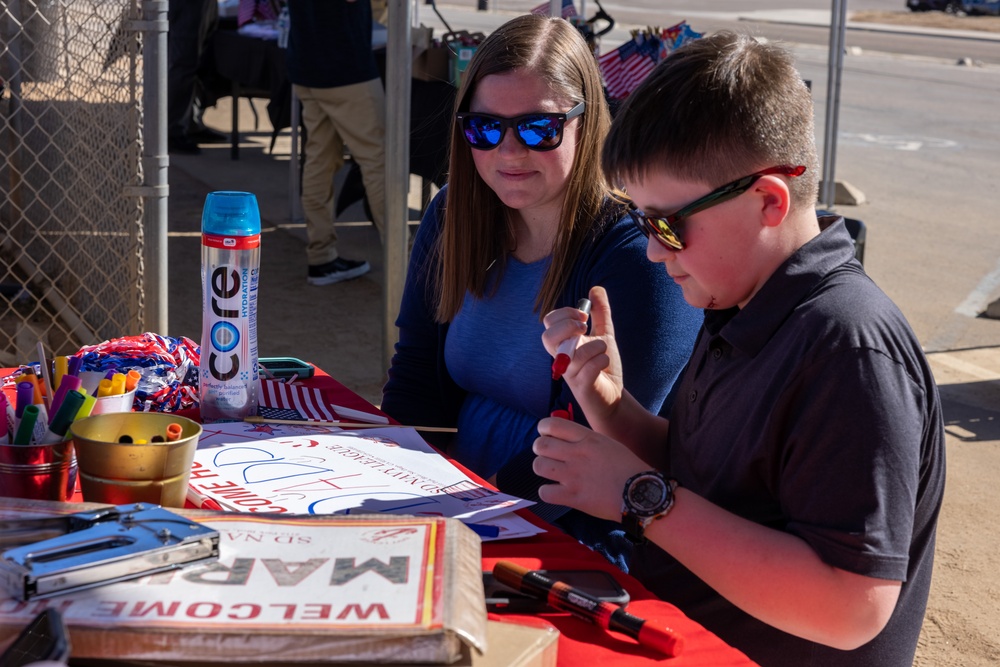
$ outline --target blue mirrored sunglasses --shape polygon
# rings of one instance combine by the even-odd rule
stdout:
[[[582,114],[585,108],[585,102],[581,102],[565,113],[533,113],[511,118],[472,112],[456,112],[456,119],[462,130],[462,134],[471,147],[478,150],[491,150],[499,146],[507,129],[512,128],[519,141],[529,149],[536,151],[547,151],[555,149],[562,143],[564,125],[567,121]]]

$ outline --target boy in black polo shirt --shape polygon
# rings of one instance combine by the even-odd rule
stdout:
[[[602,288],[592,289],[592,336],[582,340],[565,375],[593,430],[564,419],[542,420],[534,472],[556,483],[541,488],[541,499],[621,521],[639,542],[630,572],[655,592],[763,665],[911,666],[923,618],[931,578],[935,528],[944,486],[944,437],[939,397],[925,357],[904,316],[855,261],[852,242],[841,218],[816,219],[818,180],[811,97],[786,50],[726,31],[697,40],[671,54],[628,99],[605,144],[603,166],[613,180],[623,184],[637,207],[633,217],[650,238],[646,254],[680,284],[688,303],[706,309],[706,318],[668,420],[645,412],[622,388],[609,304]],[[581,312],[568,308],[547,314],[543,339],[550,353],[583,328]]]

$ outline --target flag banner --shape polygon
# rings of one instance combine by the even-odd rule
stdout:
[[[328,406],[319,389],[306,387],[302,385],[271,380],[261,380],[261,389],[259,399],[258,415],[267,419],[287,419],[298,420],[335,421],[337,418],[332,409]]]
[[[239,0],[237,15],[237,26],[241,27],[246,24],[256,20],[269,21],[276,21],[278,17],[278,13],[272,0]]]
[[[567,19],[578,16],[573,0],[563,0],[562,5],[561,17]],[[550,8],[551,6],[549,2],[544,2],[531,10],[530,14],[542,15],[546,16],[550,15]]]
[[[656,65],[659,46],[658,40],[640,35],[599,58],[599,66],[609,96],[614,99],[622,99],[635,89]]]

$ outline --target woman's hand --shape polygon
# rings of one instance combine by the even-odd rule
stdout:
[[[622,493],[626,480],[634,474],[651,468],[627,447],[582,425],[565,419],[545,418],[540,421],[538,428],[540,436],[534,441],[533,450],[537,457],[532,464],[535,473],[555,483],[541,486],[538,494],[543,501],[575,508],[593,516],[617,521],[621,520]]]
[[[601,287],[595,286],[590,291],[592,327],[590,336],[581,335],[586,332],[585,315],[576,308],[568,307],[555,310],[547,314],[543,320],[546,330],[543,334],[542,339],[547,351],[555,358],[560,342],[578,336],[580,340],[570,363],[563,376],[583,410],[589,422],[600,430],[600,424],[610,419],[615,412],[623,394],[623,382],[621,364],[615,340],[610,308],[606,291]]]

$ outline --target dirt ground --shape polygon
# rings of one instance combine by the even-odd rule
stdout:
[[[917,27],[990,32],[1000,32],[1000,17],[986,16],[970,16],[954,15],[939,11],[914,12],[908,11],[870,11],[852,11],[849,18],[851,22],[864,22],[894,25],[916,26]]]

